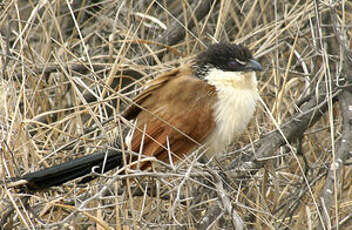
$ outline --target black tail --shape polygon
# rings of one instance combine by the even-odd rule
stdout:
[[[27,174],[17,179],[18,180],[23,180],[27,181],[26,187],[31,190],[41,190],[53,186],[57,186],[74,179],[91,174],[93,166],[94,168],[94,172],[100,173],[104,173],[113,169],[119,167],[123,165],[122,155],[121,151],[114,149],[108,149],[108,150],[96,153],[72,160],[65,163],[54,166],[50,168],[43,169],[32,173]],[[94,179],[97,176],[87,176],[81,180],[82,184]]]

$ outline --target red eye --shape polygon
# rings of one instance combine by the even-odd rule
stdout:
[[[231,68],[235,68],[239,66],[239,63],[235,61],[230,61],[229,64],[230,69]]]

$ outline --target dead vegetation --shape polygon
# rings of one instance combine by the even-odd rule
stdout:
[[[352,35],[352,1],[231,1],[143,0],[89,1],[23,1],[5,0],[0,6],[0,75],[1,178],[0,197],[1,228],[6,229],[232,229],[352,229],[352,170],[351,166],[352,120],[352,93],[351,89],[352,53],[349,49]],[[119,176],[114,172],[87,185],[79,185],[73,182],[46,191],[33,194],[7,188],[9,178],[50,166],[102,148],[116,138],[120,138],[127,124],[120,119],[119,113],[129,103],[142,83],[160,73],[183,63],[206,46],[217,40],[243,43],[251,48],[266,70],[258,76],[262,101],[248,130],[216,164],[204,165],[197,163],[197,153],[174,167],[158,166],[150,172],[135,171],[125,176]]]

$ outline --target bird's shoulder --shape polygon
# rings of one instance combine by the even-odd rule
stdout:
[[[210,95],[215,93],[215,88],[204,81],[199,79],[194,76],[192,70],[191,65],[185,65],[182,67],[176,68],[172,70],[162,74],[158,76],[154,79],[146,83],[141,92],[133,99],[133,103],[123,112],[123,116],[128,120],[135,119],[138,115],[143,109],[149,109],[154,106],[159,106],[162,101],[165,100],[171,101],[176,100],[185,100],[194,98],[198,95]],[[188,95],[192,95],[188,98],[184,98]]]

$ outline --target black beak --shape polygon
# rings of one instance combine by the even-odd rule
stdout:
[[[263,71],[263,69],[260,63],[254,60],[255,59],[250,59],[247,64],[246,67],[247,70],[252,71]]]

